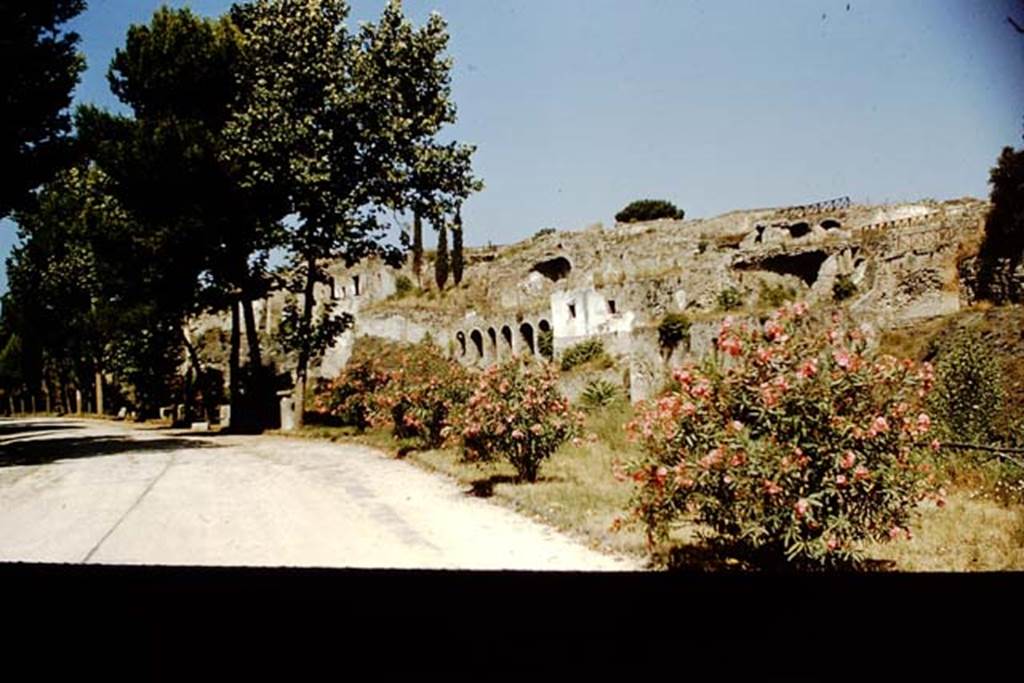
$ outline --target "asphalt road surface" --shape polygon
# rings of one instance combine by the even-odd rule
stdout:
[[[109,421],[41,419],[0,419],[0,561],[112,564],[546,570],[634,570],[637,563],[595,552],[552,529],[467,493],[454,483],[366,447],[275,437],[203,435],[163,430],[139,430]]]

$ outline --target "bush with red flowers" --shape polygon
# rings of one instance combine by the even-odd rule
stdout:
[[[377,390],[373,400],[374,407],[371,413],[371,422],[375,425],[391,424],[393,433],[397,438],[418,440],[423,447],[436,448],[444,443],[459,409],[464,405],[472,391],[472,374],[456,361],[446,357],[438,347],[431,343],[420,343],[403,347],[392,360],[393,368],[387,372],[387,381]]]
[[[684,519],[695,520],[708,530],[707,541],[760,563],[782,563],[791,566],[852,566],[861,560],[861,542],[907,537],[916,504],[932,493],[921,443],[930,438],[931,419],[922,409],[924,396],[934,382],[931,366],[887,357],[873,358],[868,352],[867,329],[846,329],[838,312],[830,320],[812,321],[804,304],[794,304],[775,313],[761,325],[737,324],[727,317],[717,338],[717,357],[700,367],[688,366],[676,371],[671,391],[641,406],[627,431],[642,447],[642,457],[617,467],[617,476],[635,481],[632,520],[646,527],[650,547],[666,539],[671,526]]]
[[[491,367],[480,374],[460,421],[460,432],[467,457],[485,459],[502,456],[512,464],[522,480],[532,482],[536,480],[541,463],[552,455],[559,446],[568,440],[578,438],[582,431],[583,414],[572,409],[568,400],[557,390],[558,370],[553,365],[530,363],[515,359],[501,365]]]

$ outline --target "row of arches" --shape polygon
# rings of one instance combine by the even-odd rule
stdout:
[[[457,344],[455,351],[456,357],[464,362],[476,364],[489,364],[502,361],[515,356],[541,356],[551,360],[553,356],[553,331],[549,321],[541,318],[535,325],[527,320],[517,325],[506,324],[499,327],[475,328],[468,331],[461,330],[457,331],[455,337]]]

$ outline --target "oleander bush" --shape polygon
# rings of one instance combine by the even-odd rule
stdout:
[[[520,359],[514,359],[501,365],[495,365],[479,374],[458,426],[467,458],[485,460],[500,457],[511,463],[521,479],[530,482],[536,481],[541,463],[566,441],[579,437],[582,431],[583,414],[571,408],[570,403],[557,389],[558,371],[550,364],[527,363]]]
[[[618,466],[616,475],[636,484],[629,521],[644,526],[651,549],[666,541],[671,527],[685,520],[699,522],[711,547],[740,555],[756,563],[794,567],[852,566],[861,560],[861,543],[908,537],[917,504],[929,496],[942,503],[928,470],[923,443],[931,438],[931,418],[922,406],[934,379],[931,365],[870,355],[865,330],[844,327],[838,312],[831,320],[810,321],[804,304],[795,304],[776,312],[761,326],[736,325],[727,317],[716,340],[722,360],[687,366],[674,372],[675,389],[639,407],[627,430],[641,448],[642,455]]]

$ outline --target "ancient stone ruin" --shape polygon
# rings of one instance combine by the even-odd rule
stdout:
[[[415,282],[410,264],[398,270],[372,260],[347,269],[342,263],[330,267],[331,282],[317,286],[317,302],[331,301],[354,316],[355,324],[323,357],[314,371],[323,377],[335,377],[346,364],[356,337],[368,335],[415,343],[428,337],[462,363],[481,367],[517,355],[535,356],[541,353],[540,335],[550,335],[554,357],[581,340],[598,336],[617,363],[619,379],[634,401],[649,396],[662,385],[668,366],[688,354],[698,358],[713,351],[713,338],[723,315],[719,298],[727,288],[739,297],[739,314],[768,311],[761,293],[767,288],[783,288],[808,301],[831,300],[838,277],[856,288],[846,303],[858,318],[884,329],[955,312],[970,301],[972,286],[965,265],[976,253],[989,204],[973,199],[880,206],[855,205],[845,198],[803,206],[735,211],[709,219],[654,221],[549,233],[506,246],[466,249],[467,267],[462,285],[441,295],[431,289],[398,298],[396,282],[401,275]],[[657,325],[669,312],[685,312],[692,321],[689,344],[666,353],[658,344]],[[287,295],[276,291],[256,306],[261,334],[272,335]],[[228,328],[228,318],[209,316],[194,322],[191,333],[195,338]]]

